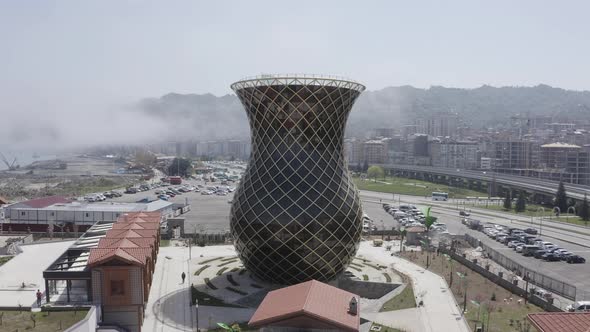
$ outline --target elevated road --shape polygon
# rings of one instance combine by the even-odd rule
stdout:
[[[424,166],[380,164],[382,168],[395,172],[404,172],[414,174],[419,176],[424,175],[468,180],[482,183],[499,185],[513,189],[524,190],[531,193],[543,194],[549,197],[553,197],[557,190],[559,182],[531,177],[518,176],[486,171],[467,170],[451,168],[443,168]],[[578,200],[582,200],[585,194],[590,193],[590,186],[571,184],[564,184],[569,197]]]

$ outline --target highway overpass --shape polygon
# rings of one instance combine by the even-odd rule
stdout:
[[[508,189],[515,190],[522,190],[533,195],[535,202],[547,202],[555,196],[559,183],[555,181],[519,176],[502,174],[489,171],[457,169],[408,165],[382,164],[380,165],[388,174],[425,180],[437,183],[443,183],[455,186],[466,187],[483,190],[491,196],[501,195],[502,192]],[[568,197],[578,201],[583,199],[585,194],[590,192],[590,186],[571,184],[564,184]]]

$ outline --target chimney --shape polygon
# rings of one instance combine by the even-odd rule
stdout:
[[[352,298],[349,303],[349,306],[348,313],[352,315],[357,315],[358,313],[358,305],[356,297],[352,297]]]

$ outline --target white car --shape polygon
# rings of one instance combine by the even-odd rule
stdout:
[[[578,301],[573,304],[566,307],[566,310],[569,312],[586,311],[590,311],[590,301]]]
[[[515,252],[522,253],[523,250],[525,246],[525,244],[521,244],[517,246],[515,250],[517,251]]]

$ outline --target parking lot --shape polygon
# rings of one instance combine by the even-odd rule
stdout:
[[[229,231],[229,213],[231,205],[227,203],[233,199],[233,193],[229,193],[225,196],[211,195],[202,195],[201,192],[188,192],[169,198],[169,201],[174,203],[191,204],[191,210],[187,213],[181,216],[185,221],[185,232],[189,233],[198,232],[215,233]],[[110,199],[108,201],[131,202],[136,202],[145,198],[152,199],[156,199],[158,195],[155,194],[156,191],[175,186],[167,184],[165,187],[152,189],[132,194],[125,194],[121,197]],[[204,186],[221,186],[220,182],[211,183],[198,180],[183,180],[183,184],[189,184],[195,187],[199,185]],[[236,184],[229,184],[230,187]]]

